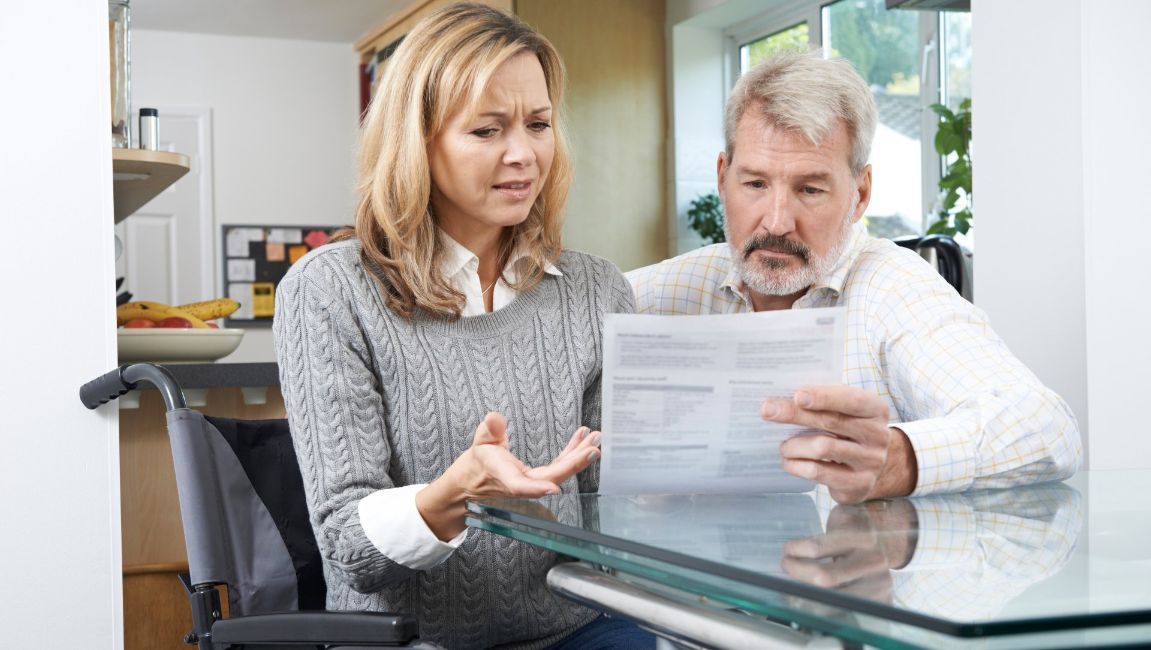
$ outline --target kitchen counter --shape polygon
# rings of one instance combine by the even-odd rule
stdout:
[[[246,388],[279,386],[278,365],[272,361],[263,363],[218,363],[172,364],[164,365],[176,378],[181,388],[185,390],[197,389],[239,387]]]

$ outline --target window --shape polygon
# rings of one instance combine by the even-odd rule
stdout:
[[[757,19],[742,22],[726,32],[738,47],[729,46],[733,59],[730,70],[737,75],[782,48],[821,46],[828,56],[841,56],[851,61],[872,87],[880,117],[872,150],[875,173],[874,193],[866,217],[871,234],[887,238],[922,233],[935,217],[930,213],[938,195],[937,183],[944,163],[933,149],[935,115],[925,108],[936,101],[954,107],[970,95],[971,13],[887,10],[883,0],[794,0]]]
[[[972,61],[971,40],[971,14],[966,12],[941,12],[940,19],[944,45],[941,69],[943,81],[941,85],[942,96],[941,102],[955,109],[963,99],[971,97],[971,65]]]
[[[807,49],[809,41],[809,30],[807,22],[802,22],[741,46],[739,51],[740,61],[740,73],[782,50],[797,49]]]
[[[971,98],[971,13],[962,12],[940,12],[939,26],[942,37],[942,54],[940,58],[940,102],[955,111],[959,111],[961,102]],[[965,234],[961,233],[956,235],[956,239],[967,248],[975,250],[975,230],[971,229]],[[956,157],[954,154],[941,161],[941,174],[948,174],[947,166],[954,163]],[[968,198],[965,193],[955,204],[960,209],[973,207],[968,204]],[[941,192],[934,201],[940,202]]]
[[[892,237],[921,233],[923,226],[924,200],[921,125],[921,88],[918,41],[919,23],[916,11],[887,11],[883,0],[841,0],[822,8],[824,52],[832,56],[840,56],[852,62],[871,87],[877,107],[879,119],[872,147],[874,189],[866,217],[869,231],[875,236]]]

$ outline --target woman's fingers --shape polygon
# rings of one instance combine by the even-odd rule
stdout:
[[[556,458],[564,456],[579,447],[581,442],[583,442],[585,437],[590,431],[588,427],[579,427],[572,435],[567,445]]]
[[[602,434],[596,430],[584,436],[578,445],[572,450],[563,452],[553,460],[550,464],[529,470],[528,475],[537,478],[544,479],[559,484],[581,471],[600,457],[600,445]]]
[[[474,435],[473,445],[493,444],[501,446],[506,448],[508,444],[506,429],[506,420],[502,414],[493,411],[486,414],[484,419],[477,428]]]

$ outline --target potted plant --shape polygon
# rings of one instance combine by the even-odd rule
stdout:
[[[718,195],[713,191],[699,196],[691,202],[687,213],[689,227],[699,234],[706,244],[711,244],[725,242],[723,207]]]
[[[972,165],[970,148],[972,128],[971,99],[964,99],[959,106],[959,110],[954,112],[942,104],[934,104],[929,107],[941,118],[934,143],[937,153],[949,161],[945,172],[939,183],[941,193],[935,222],[928,228],[927,234],[945,234],[953,237],[957,234],[966,234],[972,226]]]

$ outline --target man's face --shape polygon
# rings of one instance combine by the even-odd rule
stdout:
[[[765,296],[798,296],[834,267],[846,244],[851,227],[865,212],[870,195],[871,171],[868,165],[856,178],[849,165],[851,145],[846,126],[840,121],[819,146],[811,143],[799,132],[780,130],[764,121],[753,106],[746,112],[737,129],[731,160],[721,153],[718,162],[718,190],[725,207],[725,230],[740,277],[751,291]]]

